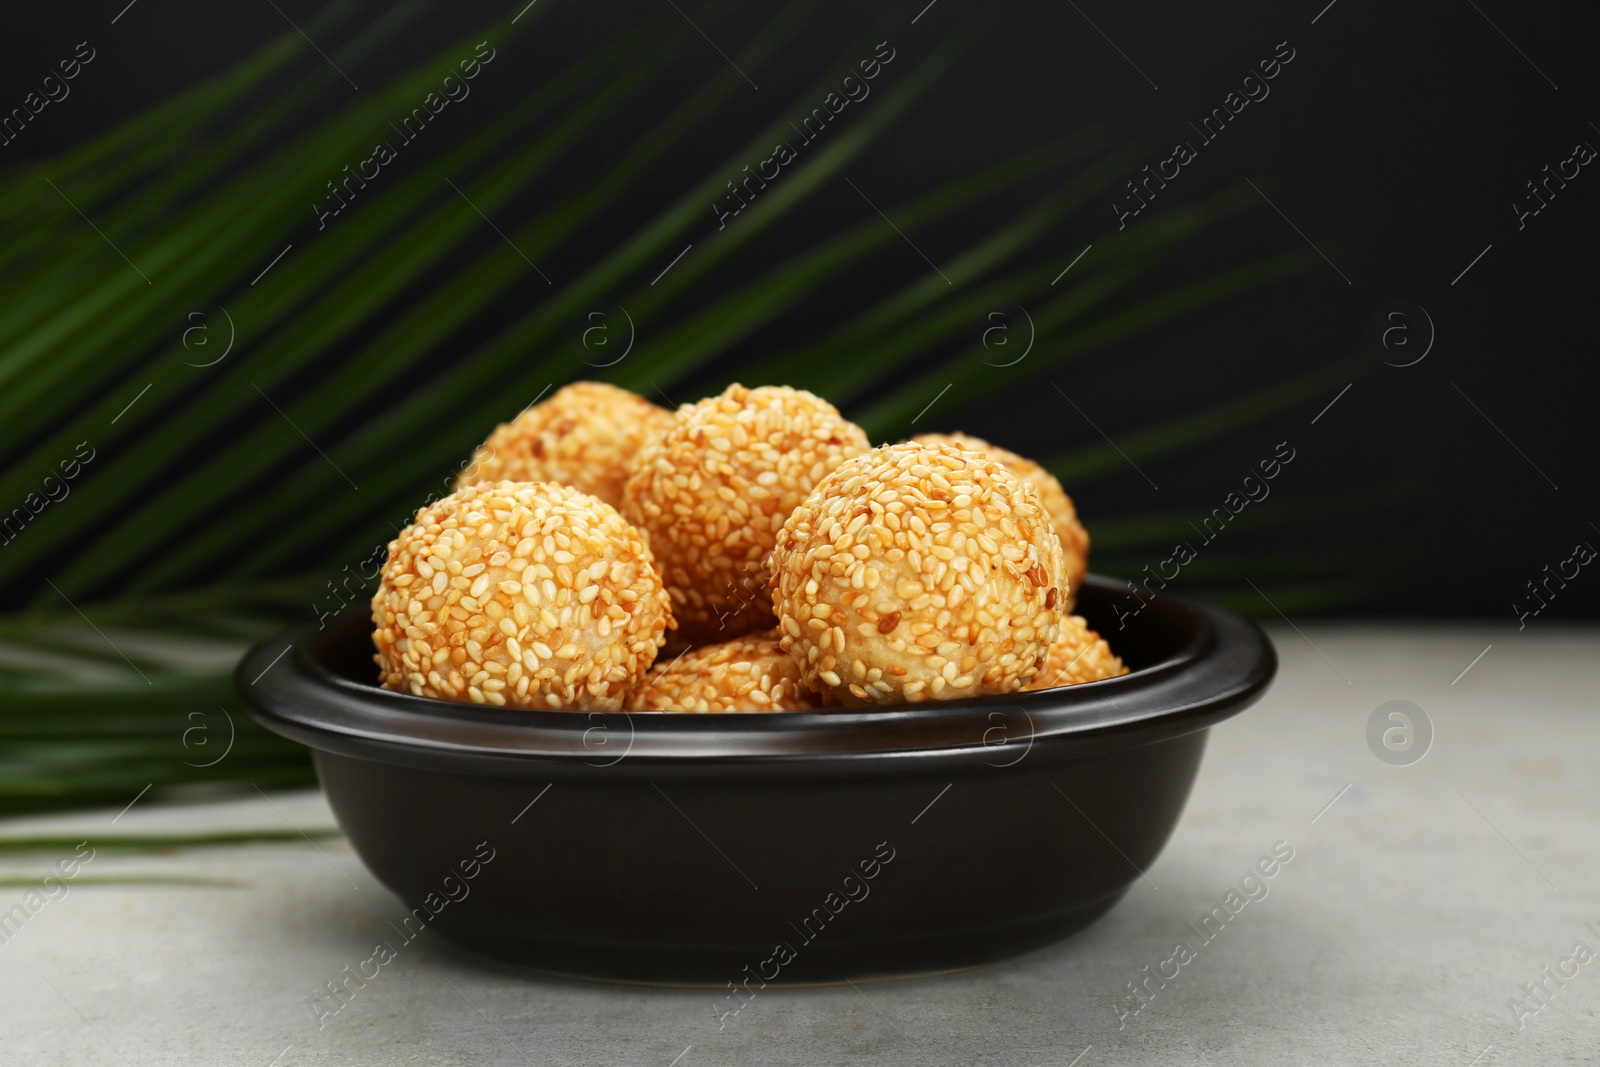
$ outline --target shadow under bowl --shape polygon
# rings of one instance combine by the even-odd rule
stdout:
[[[1091,575],[1076,606],[1133,670],[1123,677],[1044,691],[893,708],[774,714],[586,713],[495,708],[416,697],[378,688],[367,613],[351,612],[320,628],[311,623],[256,646],[237,669],[236,685],[264,726],[308,746],[337,819],[368,868],[413,910],[395,929],[407,940],[427,926],[463,946],[503,961],[584,977],[675,983],[809,982],[947,970],[1018,955],[1075,932],[1105,913],[1156,859],[1177,822],[1197,772],[1209,727],[1256,701],[1276,672],[1276,655],[1259,627],[1215,607],[1164,592],[1136,613],[1121,583]]]

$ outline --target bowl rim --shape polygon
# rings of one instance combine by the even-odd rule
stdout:
[[[370,614],[359,607],[325,623],[309,622],[259,643],[239,662],[235,688],[265,727],[324,752],[433,769],[549,778],[664,771],[803,774],[929,772],[946,766],[1006,768],[1025,758],[1071,758],[1168,739],[1208,727],[1256,701],[1275,675],[1277,659],[1270,641],[1257,625],[1213,605],[1164,591],[1140,613],[1145,625],[1180,627],[1188,637],[1172,654],[1120,677],[1039,691],[902,706],[771,713],[594,712],[493,707],[393,692],[340,675],[326,663],[330,651],[370,638]],[[1121,583],[1091,574],[1082,589],[1099,600],[1124,591]]]

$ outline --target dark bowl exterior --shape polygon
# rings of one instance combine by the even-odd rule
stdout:
[[[239,668],[240,689],[267,727],[311,745],[321,781],[340,824],[370,870],[414,910],[401,936],[431,925],[456,942],[497,959],[569,974],[640,981],[730,984],[728,1011],[761,985],[952,969],[1004,958],[1063,937],[1103,915],[1157,857],[1175,825],[1197,772],[1208,726],[1254,702],[1273,676],[1276,658],[1260,629],[1223,611],[1164,594],[1117,631],[1111,582],[1090,578],[1078,606],[1135,670],[1122,678],[1049,691],[896,709],[763,715],[595,714],[484,709],[385,692],[374,685],[368,620],[357,613],[320,630],[307,626],[257,647]]]

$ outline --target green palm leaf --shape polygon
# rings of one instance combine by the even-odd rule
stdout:
[[[919,106],[963,52],[961,36],[894,67],[870,99],[805,151],[722,229],[707,208],[748,162],[762,158],[871,46],[867,39],[792,97],[750,96],[741,71],[763,71],[811,17],[797,1],[686,94],[673,95],[644,136],[605,137],[622,112],[648,105],[680,51],[700,39],[671,13],[571,60],[503,112],[440,133],[432,155],[377,179],[301,253],[274,260],[307,224],[309,176],[335,177],[485,35],[501,49],[538,18],[456,40],[388,85],[353,94],[322,64],[296,72],[304,41],[285,34],[242,63],[72,151],[0,176],[0,425],[0,500],[23,500],[83,440],[98,451],[85,476],[3,545],[0,582],[33,598],[27,610],[0,617],[0,813],[82,804],[124,804],[136,794],[310,782],[302,750],[255,725],[233,696],[229,667],[251,642],[330,603],[365,597],[348,564],[387,540],[492,426],[556,383],[595,372],[637,390],[684,400],[733,376],[807,386],[838,402],[877,438],[900,436],[937,394],[944,423],[968,407],[1057,379],[1070,362],[1307,266],[1298,250],[1177,284],[1152,283],[1169,257],[1219,219],[1257,204],[1233,188],[1095,241],[1063,283],[1060,253],[1078,242],[1083,210],[1140,159],[1141,145],[1114,146],[1106,130],[1089,130],[965,172],[878,211],[865,203],[775,260],[763,247],[847,183],[886,133]],[[1335,603],[1397,563],[1383,550],[1254,554],[1233,547],[1197,559],[1184,580],[1250,609],[1244,579],[1270,582],[1285,611]],[[1307,402],[1358,372],[1352,358],[1161,423],[1118,433],[1123,452],[1142,462],[1182,453]],[[1092,518],[1098,564],[1135,573],[1192,519],[1180,511]],[[963,347],[966,331],[992,309],[1025,304],[1036,326],[1035,349],[1014,367],[995,367]],[[637,348],[615,368],[591,368],[566,335],[587,310],[620,305],[639,328]],[[925,271],[907,274],[902,236],[939,240],[940,225],[1003,194],[1019,207]],[[735,105],[761,108],[758,130],[712,166],[662,186],[675,147],[718,126]],[[1250,510],[1236,533],[1394,504],[1393,485]],[[173,335],[184,311],[223,307],[239,344],[224,360],[184,349]],[[1095,443],[1044,459],[1072,489],[1120,473],[1123,456]],[[352,63],[402,30],[421,4],[394,6],[334,52]],[[861,293],[860,308],[836,323],[810,322],[807,302],[829,285]],[[661,205],[619,239],[607,220],[659,192]],[[193,731],[227,723],[230,750],[214,765]],[[341,1],[318,16],[330,32],[352,13]],[[778,334],[778,351],[730,365]],[[0,853],[51,844],[1,841]]]

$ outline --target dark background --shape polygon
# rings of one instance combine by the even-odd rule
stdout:
[[[1079,487],[1068,484],[1092,533],[1098,517],[1208,511],[1283,439],[1298,452],[1274,492],[1357,501],[1305,520],[1242,531],[1232,548],[1267,553],[1375,550],[1382,562],[1339,610],[1364,614],[1486,616],[1516,627],[1511,602],[1582,540],[1600,546],[1595,490],[1594,236],[1600,213],[1600,179],[1589,166],[1519,233],[1511,205],[1544,166],[1567,158],[1579,140],[1598,147],[1593,4],[1452,0],[1396,5],[1366,0],[1209,4],[913,2],[901,5],[823,4],[719,126],[688,138],[663,166],[696,176],[746,139],[861,41],[889,40],[899,53],[895,74],[957,34],[973,42],[954,71],[847,172],[878,206],[893,205],[989,159],[1080,129],[1107,123],[1121,141],[1151,137],[1142,161],[1154,164],[1280,43],[1296,49],[1263,102],[1251,105],[1161,194],[1163,207],[1199,200],[1248,177],[1273,201],[1221,220],[1160,268],[1165,286],[1315,242],[1328,262],[1137,336],[1051,374],[1082,412],[1039,383],[970,405],[948,395],[915,428],[968,430],[1040,458],[1125,435],[1354,355],[1347,393],[1311,426],[1342,386],[1232,435]],[[249,55],[294,22],[306,27],[322,5],[304,0],[139,1],[111,24],[126,0],[24,7],[11,11],[0,51],[0,106],[11,108],[81,40],[98,50],[64,102],[50,107],[0,154],[5,167],[56,154]],[[748,4],[718,21],[697,3],[540,0],[552,9],[473,86],[477,101],[452,120],[482,124],[567,58],[652,17],[693,17],[729,55],[759,31],[777,5]],[[362,88],[381,84],[452,40],[522,6],[458,1],[424,6],[402,35],[344,72]],[[1380,306],[1399,299],[1424,307],[1438,333],[1428,357],[1410,368],[1386,367],[1367,346],[1368,322]],[[760,240],[777,257],[829,226],[858,223],[870,213],[856,192],[837,182]],[[1020,208],[1020,192],[989,201],[916,241],[935,264]],[[692,399],[785,347],[783,323],[742,344],[711,372],[673,387],[673,401]],[[1109,197],[1098,197],[1046,252],[1063,266],[1083,247],[1116,231]],[[655,99],[664,104],[725,62],[703,41],[675,60]],[[1600,575],[1586,568],[1539,617],[1593,617],[1600,608]],[[800,312],[811,322],[849,314],[859,294],[821,289]],[[903,244],[883,269],[910,279],[928,266]],[[539,266],[559,280],[583,269],[580,250]],[[578,187],[592,176],[568,167],[540,196]],[[644,109],[607,138],[642,136],[654,117]],[[511,397],[480,419],[484,430],[532,398]],[[624,239],[639,219],[619,211],[604,244]],[[321,48],[327,50],[382,7],[369,4]],[[1124,575],[1167,553],[1118,554]],[[321,198],[321,176],[307,176],[307,199]],[[663,203],[683,186],[662,176]],[[419,472],[418,487],[436,483],[442,472]],[[305,64],[323,62],[308,43]]]

